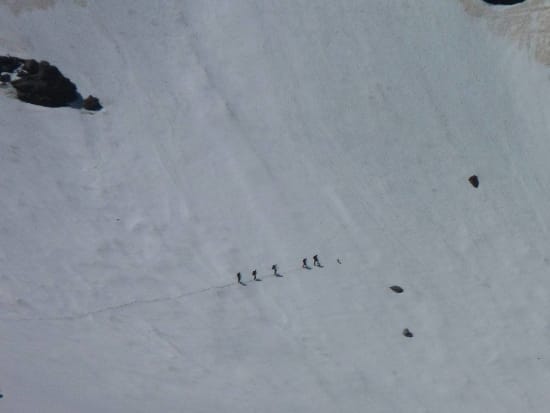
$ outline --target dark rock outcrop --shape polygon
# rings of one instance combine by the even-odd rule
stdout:
[[[402,333],[405,337],[412,338],[413,336],[412,332],[407,328],[405,328]]]
[[[13,73],[13,72],[23,64],[23,60],[19,58],[10,56],[0,56],[0,73],[5,72]]]
[[[397,285],[396,285],[389,287],[391,290],[397,293],[403,293],[404,289],[401,287]]]
[[[12,81],[12,85],[16,89],[18,98],[23,101],[41,106],[54,107],[66,106],[78,98],[76,87],[68,78],[64,77],[58,69],[54,66],[45,61],[35,64],[36,61],[25,61],[24,68],[19,74],[20,79]]]
[[[468,178],[468,179],[472,186],[474,186],[476,189],[479,185],[479,180],[477,176],[478,175],[473,175]]]
[[[98,111],[102,109],[102,105],[100,104],[99,99],[91,95],[90,95],[85,99],[83,100],[82,104],[84,109],[92,111]]]
[[[36,60],[32,59],[28,59],[23,62],[22,70],[28,75],[33,75],[38,73],[39,69],[39,64]]]
[[[522,3],[526,0],[482,0],[486,3],[493,5],[512,5]]]
[[[93,111],[97,111],[102,109],[99,99],[91,95],[87,98],[83,100],[76,87],[72,82],[61,73],[57,67],[52,65],[46,61],[37,61],[33,59],[26,59],[10,56],[0,56],[0,85],[11,83],[16,92],[19,99],[26,102],[42,106],[53,107],[70,106],[74,108],[82,108]]]

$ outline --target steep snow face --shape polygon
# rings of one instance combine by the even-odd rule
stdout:
[[[0,179],[0,320],[1,410],[17,412],[286,411],[313,412],[356,411],[545,412],[550,401],[548,298],[550,193],[547,71],[514,45],[494,35],[457,2],[396,0],[391,2],[334,1],[100,1],[48,3],[48,7],[14,9],[13,2],[0,2],[0,53],[49,60],[86,92],[99,96],[106,109],[92,116],[70,108],[50,109],[24,104],[1,90]],[[318,253],[324,268],[300,269],[301,259]],[[246,287],[236,285],[236,271],[242,271]],[[467,178],[477,174],[480,187],[472,188]],[[405,288],[401,295],[388,289],[395,283]],[[262,282],[248,281],[256,267]],[[283,277],[269,275],[276,262]],[[414,335],[403,337],[405,327]]]

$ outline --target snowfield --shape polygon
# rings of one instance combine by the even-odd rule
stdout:
[[[98,96],[105,109],[92,115],[72,108],[53,109],[25,104],[0,88],[0,394],[0,413],[293,412],[511,412],[547,412],[550,401],[550,140],[549,69],[509,37],[500,37],[485,20],[468,14],[462,1],[420,0],[364,1],[160,0],[30,1],[0,1],[0,54],[50,61],[77,85],[81,94]],[[301,269],[301,259],[318,254],[324,268]],[[467,180],[474,173],[480,178],[476,189]],[[262,282],[252,282],[250,274],[256,267]],[[271,265],[278,264],[282,277],[272,276]],[[388,289],[395,283],[405,289],[401,295]],[[409,339],[401,334],[406,327],[415,335]],[[246,287],[235,283],[240,270]],[[490,13],[508,13],[501,5]]]

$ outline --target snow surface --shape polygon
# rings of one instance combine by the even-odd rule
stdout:
[[[423,0],[362,1],[142,0],[51,1],[0,1],[0,54],[48,60],[79,86],[80,93],[97,95],[106,109],[92,116],[71,108],[52,109],[29,105],[0,92],[0,376],[0,412],[134,412],[546,412],[550,403],[550,248],[549,99],[548,70],[511,42],[492,33],[483,21],[467,14],[459,1]],[[324,268],[300,269],[301,259],[318,253]],[[466,181],[472,173],[480,176],[477,190]],[[270,276],[272,263],[278,263],[283,278]],[[257,267],[262,282],[250,282],[250,271]],[[246,288],[236,285],[235,272],[243,272]],[[406,291],[395,295],[388,287],[397,283]],[[404,327],[413,331],[413,339],[402,336]]]

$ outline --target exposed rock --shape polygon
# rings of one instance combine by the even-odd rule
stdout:
[[[102,105],[100,104],[99,99],[91,95],[90,95],[85,99],[83,101],[83,108],[87,110],[96,111],[98,111],[102,109]]]
[[[23,62],[23,60],[19,58],[10,56],[0,56],[0,73],[2,72],[6,72],[13,73]]]
[[[39,69],[39,64],[36,60],[32,59],[29,59],[24,61],[22,69],[26,74],[31,75],[38,73]]]
[[[396,285],[389,287],[391,290],[397,293],[403,293],[404,289],[401,287],[397,285]]]
[[[64,77],[57,67],[52,65],[46,61],[38,61],[34,59],[23,59],[11,56],[0,56],[0,84],[3,85],[10,83],[16,91],[18,98],[23,101],[38,105],[50,107],[71,106],[75,108],[82,108],[93,111],[101,110],[102,106],[98,98],[91,95],[83,101],[76,87],[68,78]]]
[[[526,0],[482,0],[489,4],[496,5],[512,5],[522,3]]]
[[[412,332],[407,328],[405,328],[402,333],[405,337],[412,338],[413,336]]]
[[[12,81],[12,85],[16,89],[18,98],[23,101],[34,104],[50,107],[55,107],[66,106],[77,98],[76,86],[70,80],[63,76],[59,70],[45,61],[38,62],[38,68],[35,74],[31,72],[36,69],[36,65],[30,61],[26,61],[25,64],[26,69],[20,73],[20,79]]]
[[[472,176],[468,178],[468,179],[472,186],[474,186],[476,189],[479,185],[479,181],[477,175],[472,175]]]

